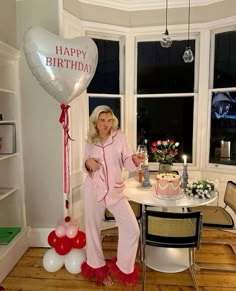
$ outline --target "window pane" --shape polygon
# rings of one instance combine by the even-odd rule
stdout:
[[[236,87],[236,53],[235,55],[236,49],[236,31],[230,31],[228,32],[220,33],[215,35],[215,48],[214,71],[214,88]]]
[[[220,92],[212,93],[211,118],[211,128],[210,151],[210,156],[209,161],[213,163],[236,165],[236,92],[228,92]]]
[[[149,151],[149,161],[153,161],[152,153],[150,153],[150,146],[153,141],[171,139],[180,142],[179,151],[179,155],[176,160],[176,162],[183,162],[182,155],[185,154],[188,156],[188,161],[192,163],[192,147],[193,125],[193,105],[194,97],[168,97],[166,98],[138,98],[137,103],[137,144],[143,143],[144,139],[148,139]]]
[[[189,63],[184,63],[182,57],[188,41],[184,40],[182,41],[173,41],[171,48],[162,48],[159,42],[155,41],[143,42],[138,42],[138,49],[137,68],[138,72],[137,77],[137,90],[138,94],[170,93],[177,93],[194,92],[194,66],[195,62]],[[195,40],[190,40],[190,45],[194,55],[195,55]]]
[[[110,107],[118,119],[119,121],[119,127],[121,127],[121,123],[120,106],[120,98],[116,98],[100,97],[91,97],[93,96],[89,97],[89,115],[90,115],[95,107],[101,105],[106,105]]]
[[[119,41],[115,41],[99,39],[93,39],[97,45],[98,51],[98,62],[96,71],[94,76],[90,84],[87,89],[87,92],[92,93],[96,93],[119,94],[119,77],[120,73],[119,66]]]

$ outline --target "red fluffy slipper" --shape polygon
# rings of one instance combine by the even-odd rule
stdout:
[[[135,286],[137,282],[138,276],[138,267],[135,263],[134,267],[134,271],[132,273],[128,274],[124,273],[120,270],[116,264],[117,258],[115,257],[113,257],[110,262],[109,266],[109,270],[110,274],[115,276],[122,284],[131,286]]]
[[[98,268],[94,268],[88,265],[87,262],[83,262],[81,266],[81,273],[86,279],[91,280],[94,276],[98,282],[103,282],[108,275],[108,267],[109,266],[105,265],[102,267]]]

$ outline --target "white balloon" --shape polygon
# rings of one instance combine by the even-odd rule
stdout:
[[[84,249],[73,249],[66,255],[65,256],[65,267],[68,272],[72,274],[77,274],[81,272],[81,264],[86,260],[86,256],[85,251]]]
[[[46,271],[51,272],[55,272],[59,270],[63,267],[64,263],[64,256],[62,256],[56,253],[55,249],[49,249],[45,254],[43,258],[43,265]]]
[[[85,90],[94,76],[96,70],[98,57],[98,52],[96,44],[91,38],[83,36],[71,39],[65,39],[46,30],[39,26],[33,26],[25,32],[23,40],[25,56],[32,73],[44,89],[59,102],[62,104],[68,104]]]

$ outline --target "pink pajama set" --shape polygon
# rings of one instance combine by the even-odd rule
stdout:
[[[88,280],[94,277],[99,281],[103,281],[108,274],[115,275],[121,282],[129,284],[136,284],[138,273],[138,269],[135,264],[135,260],[139,241],[140,231],[135,215],[126,197],[124,197],[123,191],[125,186],[122,175],[122,171],[123,165],[129,172],[133,171],[137,168],[132,159],[132,153],[128,145],[126,136],[121,131],[117,130],[112,132],[105,144],[86,144],[85,155],[85,161],[89,158],[95,158],[100,162],[101,166],[100,170],[87,175],[84,184],[84,205],[87,261],[82,264],[81,268],[81,272]],[[104,219],[104,214],[106,208],[113,214],[117,223],[119,239],[118,244],[117,257],[113,258],[107,266],[103,253],[101,241],[101,226]]]

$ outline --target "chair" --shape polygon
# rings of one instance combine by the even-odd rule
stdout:
[[[138,203],[131,201],[129,201],[129,203],[132,209],[133,210],[140,228],[141,229],[142,208],[142,205]],[[107,222],[115,222],[115,219],[113,215],[110,211],[106,209],[105,214],[104,221]],[[112,231],[109,233],[106,229],[106,233],[102,233],[102,242],[105,237],[117,237],[119,233]],[[116,226],[114,227],[112,227],[111,230],[113,230],[118,227]],[[140,250],[139,259],[140,260],[141,258],[141,252]],[[140,235],[140,240],[141,240],[141,236]],[[140,246],[141,244],[141,242],[140,241]]]
[[[203,227],[217,228],[224,230],[235,229],[235,226],[233,218],[227,210],[227,206],[229,208],[236,214],[236,184],[232,181],[228,181],[226,187],[224,197],[224,207],[218,206],[211,206],[209,205],[190,208],[189,211],[201,211],[203,215]],[[199,269],[217,270],[230,271],[236,271],[236,268],[228,268],[220,267],[200,266],[195,263],[195,267]],[[220,241],[216,242],[202,240],[201,243],[202,244],[225,245],[230,247],[235,256],[236,252],[232,244],[226,242]]]
[[[195,289],[198,290],[198,288],[193,269],[195,248],[198,248],[199,246],[201,234],[202,216],[200,212],[193,212],[179,213],[154,211],[146,209],[144,214],[143,229],[143,253],[144,257],[143,264],[143,290],[146,290],[146,261],[145,250],[147,245],[158,247],[167,248],[189,248],[189,267]]]

